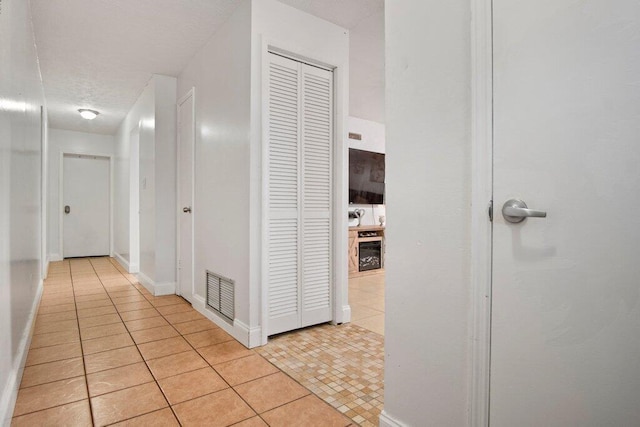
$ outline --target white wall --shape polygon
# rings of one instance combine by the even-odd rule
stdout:
[[[385,125],[381,123],[350,116],[348,119],[348,132],[360,134],[363,138],[360,140],[348,139],[348,146],[350,148],[381,153],[386,153]],[[347,204],[347,211],[352,211],[356,209],[364,209],[365,213],[360,222],[361,225],[380,225],[379,220],[379,216],[385,216],[385,225],[388,218],[386,218],[386,205]],[[348,225],[353,226],[358,224],[358,220],[350,220]]]
[[[354,27],[350,28],[350,91],[349,114],[352,116],[381,123],[385,123],[385,40],[384,7],[363,19]]]
[[[102,156],[113,156],[115,152],[115,138],[111,136],[56,129],[49,129],[48,167],[48,180],[47,199],[48,221],[47,227],[49,260],[56,261],[63,259],[60,231],[62,218],[60,206],[60,166],[62,153],[88,154]]]
[[[40,109],[45,103],[32,28],[29,2],[18,0],[3,0],[0,16],[0,343],[0,424],[9,425],[30,339],[29,334],[42,289],[43,218],[42,173],[42,153],[47,151],[41,140],[41,118]]]
[[[262,343],[261,283],[261,237],[262,88],[262,62],[267,40],[280,48],[331,64],[340,66],[337,101],[340,114],[336,127],[340,140],[336,145],[346,150],[346,117],[348,101],[348,33],[339,27],[272,0],[243,0],[229,20],[193,58],[178,77],[178,98],[195,86],[196,120],[194,227],[195,231],[195,305],[203,311],[206,294],[205,273],[207,269],[235,280],[235,323],[232,327],[211,315],[214,320],[246,345],[254,346]],[[344,224],[344,272],[336,273],[346,281],[346,218]],[[339,199],[346,200],[346,186]],[[337,164],[337,168],[342,171],[345,164]]]
[[[261,168],[262,150],[262,94],[263,62],[266,58],[268,45],[302,57],[337,67],[334,71],[335,113],[334,131],[336,135],[333,166],[338,173],[334,182],[334,237],[336,241],[333,253],[335,260],[333,283],[335,288],[334,299],[334,321],[340,323],[350,321],[350,310],[347,299],[348,284],[347,273],[347,215],[344,209],[347,203],[347,143],[349,103],[349,32],[345,29],[274,0],[254,0],[252,4],[251,103],[251,177],[250,259],[250,328],[254,331],[267,320],[261,311],[261,274],[262,172]],[[252,346],[266,343],[266,329],[261,338],[256,335],[252,336]]]
[[[192,59],[178,78],[178,98],[183,96],[195,86],[195,194],[193,211],[195,235],[194,245],[195,283],[194,304],[203,310],[206,293],[205,270],[209,270],[236,281],[236,296],[235,315],[242,323],[249,324],[248,284],[249,280],[249,177],[250,85],[251,1],[242,0],[233,15]],[[246,331],[239,328],[230,331],[246,345],[248,339]]]
[[[131,252],[132,244],[141,251],[136,258],[140,261],[144,254],[145,270],[148,274],[154,275],[153,245],[149,246],[149,242],[153,237],[153,217],[149,218],[144,224],[144,230],[136,230],[131,228],[131,216],[141,216],[138,212],[142,213],[140,201],[144,195],[145,210],[149,211],[148,202],[150,192],[140,189],[139,199],[132,201],[130,195],[133,187],[138,188],[144,176],[148,175],[153,156],[153,142],[155,138],[155,109],[154,86],[150,80],[120,126],[116,135],[115,195],[114,244],[114,250],[116,257],[128,267],[130,272],[140,272],[141,265],[130,265]],[[132,157],[140,159],[138,164],[132,164],[130,160],[132,156],[131,132],[137,129],[139,130],[138,148],[140,152]],[[142,249],[140,243],[136,244],[131,239],[140,241],[140,236],[144,232],[146,246]],[[132,170],[138,171],[140,182],[131,181]],[[143,155],[146,160],[143,163]]]
[[[116,257],[132,272],[138,272],[140,280],[155,294],[165,294],[175,292],[176,177],[176,78],[154,75],[120,126],[116,136],[117,153],[116,172],[116,211],[115,220],[116,240],[115,247]],[[136,215],[140,229],[136,229]],[[138,164],[130,161],[138,158]],[[139,256],[131,254],[139,250]],[[132,143],[132,136],[138,140]],[[137,148],[138,153],[131,152]]]
[[[388,214],[391,219],[387,228],[386,289],[385,358],[385,406],[381,425],[392,425],[392,419],[409,426],[461,426],[467,424],[469,376],[468,363],[469,352],[470,266],[470,6],[469,0],[434,1],[399,0],[386,2],[387,48],[387,152],[386,159]]]

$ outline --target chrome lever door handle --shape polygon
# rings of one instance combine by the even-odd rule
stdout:
[[[525,218],[530,217],[534,217],[543,218],[547,216],[547,213],[544,211],[529,209],[524,201],[516,199],[511,199],[506,201],[502,209],[502,214],[506,221],[513,223],[518,223],[523,222]]]

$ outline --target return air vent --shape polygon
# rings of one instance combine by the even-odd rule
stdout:
[[[206,272],[207,284],[207,296],[206,300],[207,306],[217,312],[225,319],[230,322],[233,322],[234,316],[234,296],[235,282],[232,280],[221,276],[207,270]]]

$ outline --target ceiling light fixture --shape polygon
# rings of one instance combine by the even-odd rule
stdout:
[[[99,113],[99,112],[94,110],[88,109],[78,109],[78,111],[82,117],[83,118],[88,120],[92,120],[96,118]]]

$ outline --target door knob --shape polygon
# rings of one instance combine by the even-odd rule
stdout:
[[[69,214],[70,212],[70,206],[68,205],[67,204],[64,208],[64,210],[65,214]]]
[[[191,207],[184,207],[183,210],[184,213],[190,213],[191,211]]]
[[[506,221],[513,223],[518,223],[523,222],[525,218],[530,217],[538,217],[543,218],[547,216],[547,212],[530,209],[528,209],[525,202],[517,199],[510,199],[504,203],[502,210],[502,214]]]

